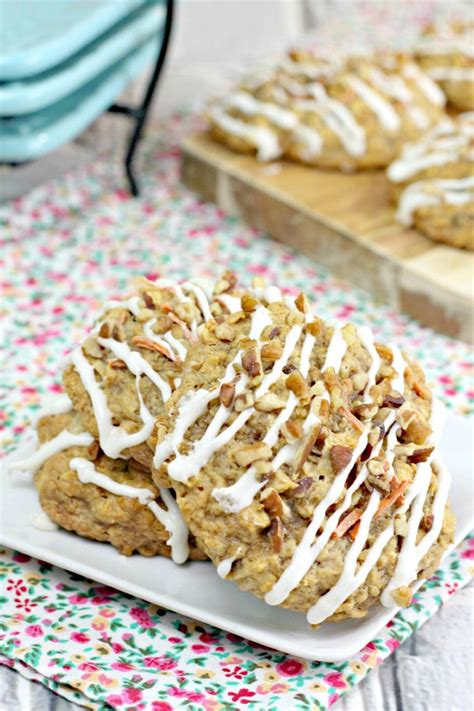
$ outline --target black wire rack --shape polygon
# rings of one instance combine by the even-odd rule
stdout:
[[[139,187],[133,166],[134,157],[144,130],[148,113],[165,61],[172,29],[174,10],[174,0],[166,0],[166,14],[161,47],[152,73],[146,90],[141,105],[137,107],[129,106],[115,103],[107,110],[112,113],[121,114],[135,121],[135,125],[130,135],[130,139],[124,162],[125,170],[129,184],[130,192],[135,197],[139,195]]]

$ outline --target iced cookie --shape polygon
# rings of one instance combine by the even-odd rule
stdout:
[[[387,56],[341,59],[332,63],[306,53],[296,51],[270,71],[243,82],[239,89],[213,105],[209,111],[210,130],[213,136],[236,151],[254,154],[262,161],[285,157],[320,167],[353,170],[386,166],[398,153],[404,142],[415,139],[440,120],[444,113],[445,98],[441,90],[416,64],[401,56]]]
[[[363,616],[375,602],[389,606],[410,604],[413,582],[432,573],[452,539],[454,524],[447,502],[450,475],[435,459],[443,418],[441,408],[426,386],[422,371],[406,359],[396,346],[376,343],[368,327],[328,325],[311,313],[305,298],[283,299],[277,288],[269,288],[257,298],[252,294],[243,295],[240,308],[219,323],[211,319],[202,330],[200,343],[189,352],[181,383],[168,404],[168,420],[163,419],[150,440],[158,482],[163,469],[174,482],[179,508],[200,546],[212,560],[221,576],[273,604],[306,613],[309,623]]]
[[[461,110],[474,110],[474,23],[459,23],[454,23],[428,27],[419,39],[415,51],[415,55],[419,64],[428,75],[440,85],[452,105]]]
[[[92,438],[88,446],[73,444],[66,449],[54,450],[54,441],[63,433],[84,434],[80,416],[72,413],[49,416],[41,420],[38,427],[40,447],[34,456],[33,468],[39,467],[34,477],[42,508],[54,524],[87,538],[110,543],[126,556],[136,552],[146,556],[163,555],[181,563],[188,558],[201,560],[206,557],[197,547],[192,536],[188,539],[188,530],[176,504],[172,490],[157,487],[145,467],[134,459],[111,459],[102,453],[96,440]],[[49,445],[50,451],[44,450]]]
[[[407,145],[399,158],[388,167],[387,174],[393,186],[394,195],[398,203],[397,218],[401,224],[408,226],[413,225],[433,240],[474,251],[474,113],[468,113],[443,123],[417,143]]]

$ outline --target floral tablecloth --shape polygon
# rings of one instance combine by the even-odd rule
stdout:
[[[0,421],[4,453],[14,449],[45,394],[61,390],[60,364],[73,345],[79,342],[93,314],[105,298],[124,294],[135,274],[214,277],[226,267],[237,270],[245,282],[258,275],[287,288],[306,290],[321,316],[348,319],[371,326],[380,340],[395,341],[422,363],[435,390],[451,409],[460,413],[472,412],[474,397],[472,386],[473,354],[466,345],[434,333],[374,302],[364,293],[339,282],[298,254],[199,200],[179,183],[179,139],[194,126],[192,119],[179,116],[145,142],[140,173],[143,189],[142,197],[132,200],[122,187],[122,168],[115,157],[107,155],[0,208],[2,240],[2,307],[5,313],[3,340],[5,360]],[[75,701],[95,708],[146,709],[161,711],[177,708],[326,709],[396,648],[458,588],[468,581],[474,555],[474,539],[468,539],[416,596],[412,606],[401,613],[357,657],[340,664],[309,663],[280,654],[83,579],[11,551],[2,551],[1,573],[3,577],[0,617],[0,661]]]

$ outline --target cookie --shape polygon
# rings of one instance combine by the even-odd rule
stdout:
[[[160,488],[155,485],[148,470],[135,460],[112,459],[102,454],[97,441],[93,440],[89,446],[73,446],[52,454],[40,466],[35,475],[35,481],[42,508],[52,522],[65,529],[90,539],[109,542],[122,554],[127,555],[137,552],[146,556],[160,555],[173,558],[177,562],[183,562],[188,556],[196,561],[206,558],[188,534],[187,528],[179,512],[171,490]],[[39,422],[38,431],[41,446],[51,442],[64,431],[74,432],[81,429],[80,416],[72,412],[45,417]]]
[[[319,167],[348,171],[386,166],[398,153],[403,143],[416,138],[444,116],[444,95],[434,82],[414,63],[402,56],[380,55],[368,58],[349,58],[328,62],[307,52],[295,51],[285,60],[252,80],[246,79],[237,90],[212,106],[209,111],[210,134],[236,151],[253,154],[262,161],[285,157]]]
[[[426,28],[419,40],[415,49],[415,56],[420,66],[432,79],[436,81],[445,93],[450,103],[459,110],[474,110],[474,23],[458,22],[444,25],[433,25]]]
[[[375,343],[368,327],[328,325],[310,312],[306,298],[284,299],[275,288],[242,296],[241,307],[218,324],[211,319],[202,330],[200,342],[189,352],[181,383],[167,405],[168,417],[149,441],[154,450],[154,474],[159,480],[163,469],[173,481],[180,510],[198,543],[224,577],[269,603],[305,613],[310,624],[364,616],[372,605],[381,601],[384,605],[409,604],[413,582],[432,573],[452,539],[454,524],[447,502],[450,475],[434,461],[442,420],[439,403],[433,399],[420,368],[407,360],[396,347]],[[220,337],[222,324],[228,327],[226,340]]]
[[[126,300],[107,304],[99,321],[88,338],[71,354],[71,364],[66,367],[63,380],[66,391],[76,411],[81,413],[85,429],[100,441],[101,450],[111,458],[132,456],[146,466],[151,466],[151,455],[145,443],[152,431],[156,419],[163,411],[166,402],[179,382],[187,350],[197,342],[199,329],[205,321],[226,311],[225,300],[233,298],[231,293],[236,279],[228,273],[216,284],[215,293],[209,284],[190,282],[179,283],[163,279],[154,282],[144,279],[140,281],[135,295]]]
[[[468,113],[443,123],[417,143],[407,145],[399,158],[388,167],[387,175],[392,184],[394,196],[398,203],[396,216],[399,222],[406,226],[414,226],[433,240],[474,251],[474,114]]]

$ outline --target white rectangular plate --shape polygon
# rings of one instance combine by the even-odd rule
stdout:
[[[316,632],[308,626],[304,615],[269,606],[251,595],[240,592],[232,582],[221,580],[210,563],[193,562],[180,566],[162,557],[148,558],[137,556],[126,558],[108,544],[89,541],[62,530],[50,532],[37,530],[31,522],[40,509],[37,494],[30,477],[17,473],[7,474],[3,477],[0,516],[0,540],[2,544],[156,604],[283,652],[313,660],[336,661],[347,659],[362,649],[393,616],[397,610],[375,606],[364,619],[323,625]],[[451,503],[457,517],[456,544],[473,528],[472,496],[473,420],[449,415],[441,445],[441,457],[452,473]],[[32,447],[31,442],[15,453],[8,461],[24,458]]]

